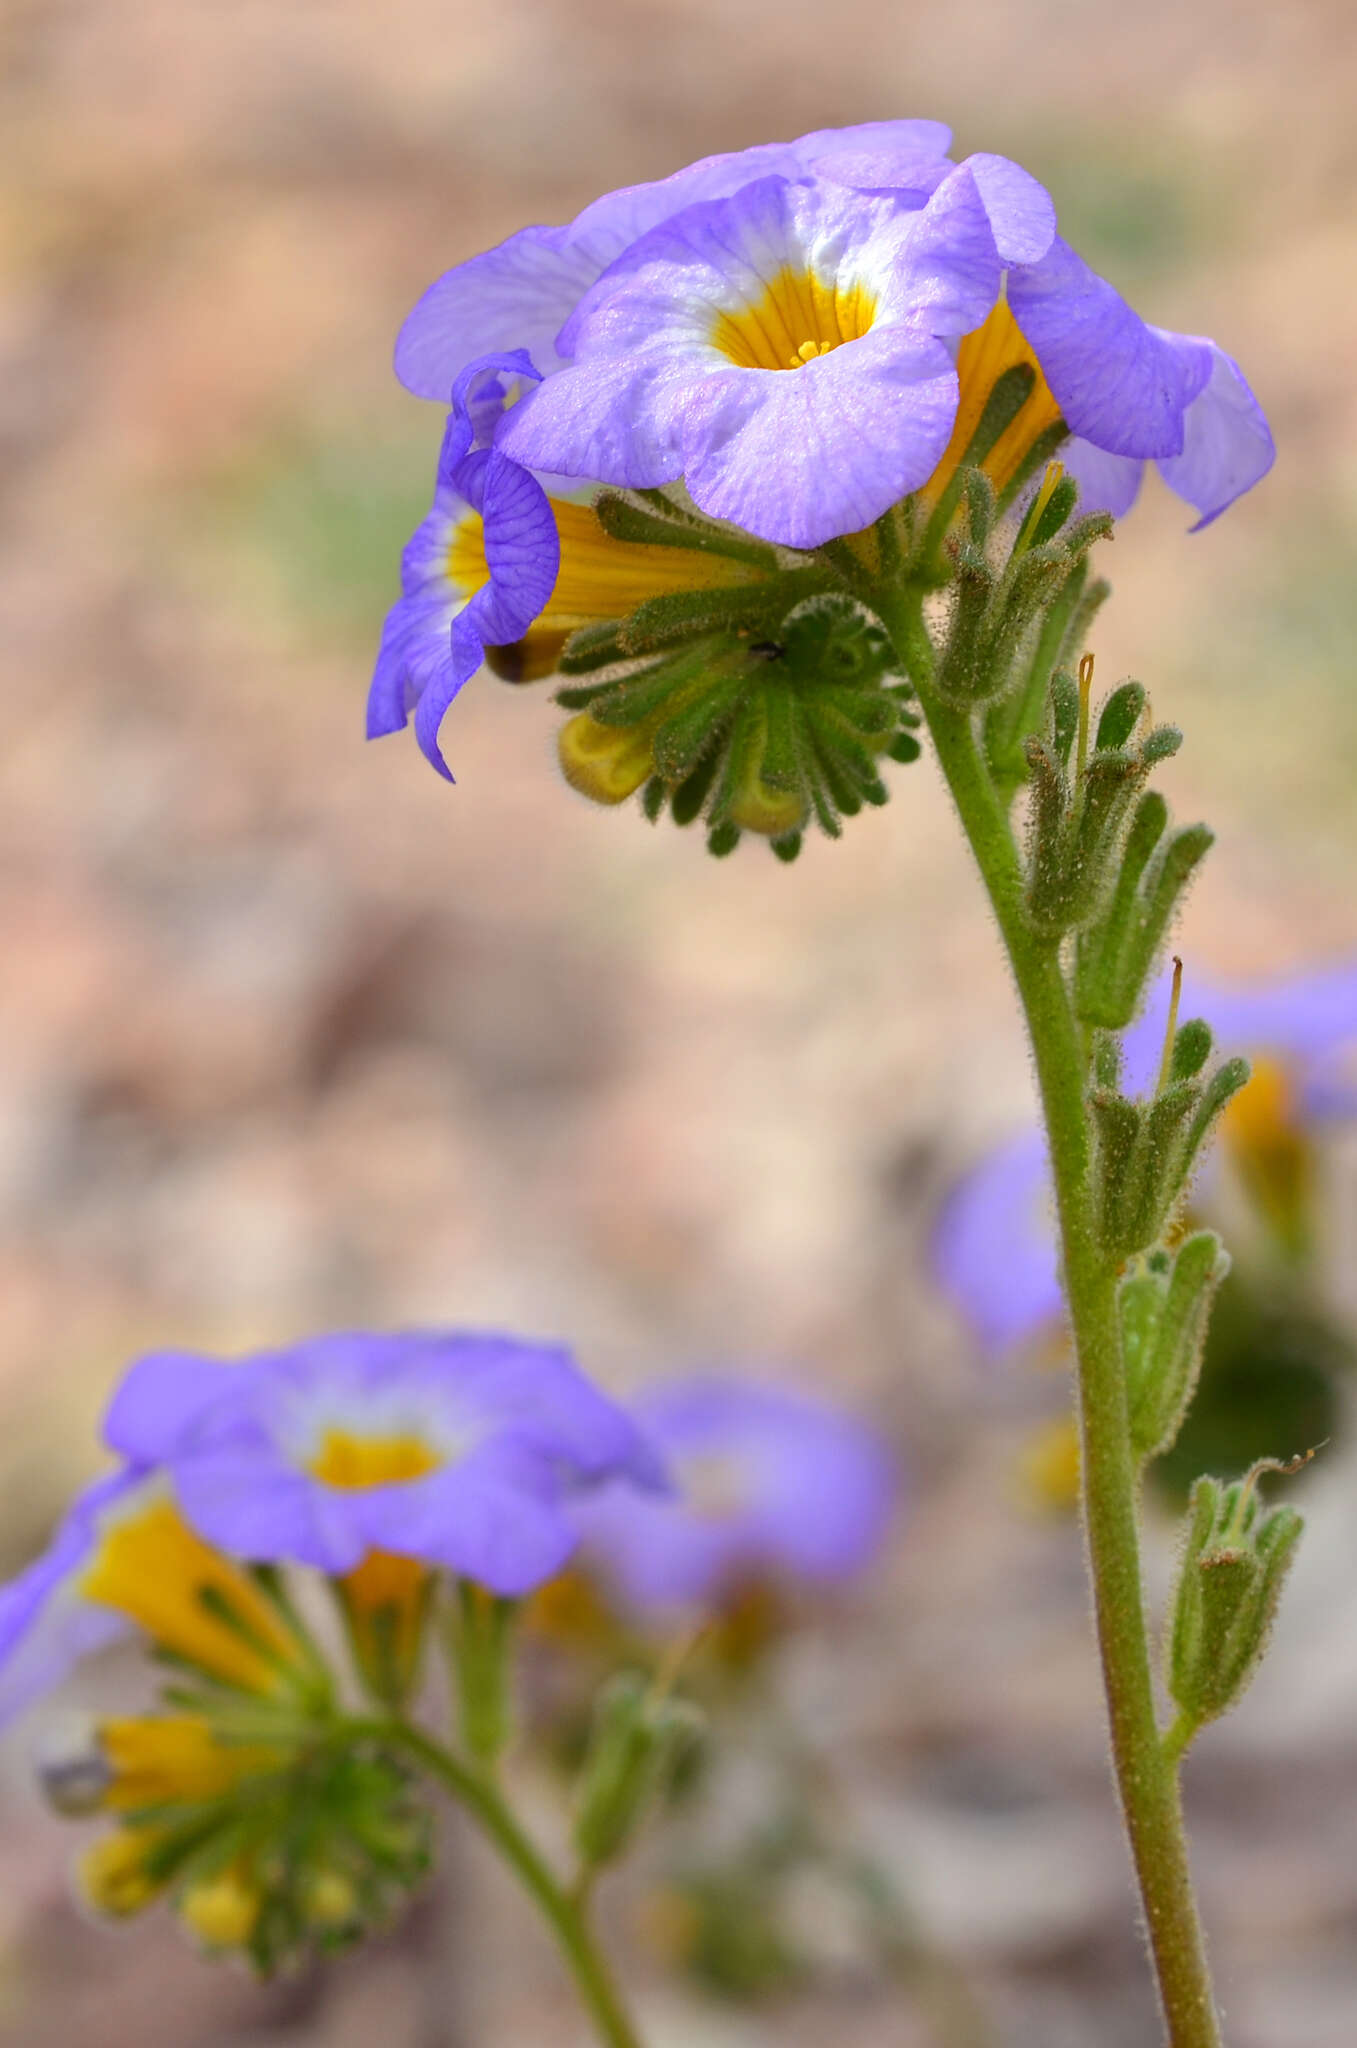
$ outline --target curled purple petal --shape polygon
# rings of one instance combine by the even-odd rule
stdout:
[[[144,1473],[129,1469],[94,1483],[78,1498],[46,1553],[0,1591],[0,1727],[4,1726],[61,1683],[78,1662],[130,1632],[131,1625],[123,1615],[84,1599],[78,1581],[94,1544],[101,1514],[143,1481]]]
[[[1236,362],[1212,342],[1188,336],[1193,346],[1210,351],[1211,368],[1207,382],[1186,408],[1182,453],[1159,461],[1160,471],[1172,489],[1202,514],[1192,531],[1201,531],[1266,474],[1275,460],[1275,446],[1266,418]]]
[[[1184,446],[1183,414],[1211,372],[1206,344],[1182,345],[1187,338],[1167,335],[1150,327],[1058,236],[1039,262],[1012,270],[1008,283],[1009,303],[1020,328],[1037,355],[1052,392],[1072,433],[1087,439],[1108,453],[1144,458],[1177,456]]]

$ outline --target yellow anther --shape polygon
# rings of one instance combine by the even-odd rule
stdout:
[[[1076,764],[1076,781],[1081,780],[1085,771],[1089,747],[1090,701],[1095,662],[1093,654],[1085,654],[1080,661],[1078,671],[1078,687],[1079,695]]]
[[[876,299],[864,285],[827,283],[812,271],[785,266],[766,287],[760,301],[717,315],[709,338],[727,359],[739,367],[778,371],[799,368],[814,357],[870,333],[876,314]]]
[[[1181,957],[1174,955],[1173,960],[1173,976],[1169,1008],[1156,1087],[1156,1094],[1162,1093],[1170,1077],[1181,997],[1183,973],[1183,963]]]
[[[1064,467],[1059,461],[1053,460],[1046,465],[1042,484],[1033,503],[1029,520],[1029,531],[1034,531],[1065,472]]]
[[[654,772],[649,738],[640,728],[620,728],[604,726],[584,711],[569,720],[558,735],[558,753],[563,774],[570,785],[592,801],[606,806],[621,803],[634,793]]]

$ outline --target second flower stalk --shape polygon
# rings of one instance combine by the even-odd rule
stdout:
[[[1248,1079],[1247,1061],[1217,1058],[1202,1021],[1173,1015],[1157,1079],[1147,1096],[1122,1091],[1120,1033],[1140,1008],[1186,886],[1212,840],[1205,826],[1170,828],[1164,799],[1147,786],[1183,736],[1171,725],[1151,724],[1145,690],[1124,683],[1098,702],[1085,641],[1105,587],[1089,578],[1089,551],[1111,530],[1107,515],[1077,516],[1076,489],[1035,438],[995,478],[985,466],[1025,400],[1025,384],[999,388],[939,493],[896,506],[868,531],[804,557],[771,559],[739,587],[676,593],[564,642],[567,774],[590,794],[614,802],[641,788],[655,818],[667,805],[681,824],[706,810],[710,847],[726,853],[743,830],[760,831],[784,859],[798,852],[802,825],[812,816],[834,834],[860,802],[886,797],[876,763],[918,754],[917,728],[925,724],[974,851],[1021,996],[1035,1056],[1057,1196],[1064,1281],[1074,1331],[1082,1438],[1082,1489],[1114,1761],[1171,2048],[1219,2048],[1221,2038],[1192,1885],[1177,1781],[1178,1760],[1198,1727],[1239,1697],[1257,1661],[1292,1556],[1299,1520],[1267,1513],[1202,1480],[1162,1678],[1180,1712],[1163,1726],[1141,1575],[1138,1506],[1141,1467],[1172,1444],[1192,1398],[1210,1306],[1229,1259],[1209,1232],[1179,1243],[1187,1187],[1220,1114]],[[647,522],[651,545],[721,549],[722,533],[658,496],[600,501],[599,523],[619,534]],[[571,774],[569,735],[590,729],[590,762]],[[1025,791],[1025,837],[1010,813]]]

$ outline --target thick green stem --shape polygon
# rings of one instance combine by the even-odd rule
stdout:
[[[624,2006],[610,1970],[589,1925],[586,1897],[561,1882],[526,1834],[493,1780],[408,1722],[393,1720],[348,1725],[350,1734],[366,1733],[402,1748],[468,1810],[538,1906],[552,1930],[601,2041],[609,2048],[641,2048],[641,2040]]]
[[[1115,1269],[1100,1251],[1094,1231],[1083,1048],[1056,945],[1035,935],[1024,915],[1022,867],[1004,804],[995,789],[969,714],[945,704],[933,688],[933,656],[917,593],[897,591],[884,606],[931,732],[939,761],[990,897],[1026,1015],[1049,1141],[1079,1387],[1084,1517],[1115,1772],[1142,1900],[1171,2048],[1222,2048],[1189,1869],[1175,1759],[1161,1743],[1157,1722],[1140,1565],[1136,1494],[1117,1317]]]

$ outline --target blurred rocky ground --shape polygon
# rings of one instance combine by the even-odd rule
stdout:
[[[818,1377],[881,1418],[912,1467],[912,1510],[874,1587],[787,1651],[784,1685],[801,1728],[835,1758],[847,1808],[981,1997],[1001,2048],[1147,2048],[1156,2038],[1101,1749],[1083,1573],[1072,1528],[1033,1515],[1015,1473],[1025,1431],[1061,1404],[1058,1375],[982,1370],[927,1275],[927,1225],[952,1175],[1031,1112],[1029,1075],[1003,971],[932,767],[896,770],[894,801],[785,871],[756,845],[718,866],[694,838],[588,807],[559,783],[548,704],[483,679],[467,690],[445,735],[459,785],[444,787],[403,740],[360,741],[365,675],[405,534],[425,507],[440,426],[388,373],[395,324],[437,271],[528,220],[566,218],[596,192],[747,141],[900,112],[951,119],[960,145],[1020,154],[1054,189],[1066,231],[1164,324],[1214,333],[1246,363],[1278,431],[1276,475],[1216,528],[1188,541],[1181,506],[1154,488],[1112,549],[1117,594],[1098,632],[1101,675],[1139,674],[1189,739],[1166,781],[1181,812],[1210,816],[1222,838],[1183,932],[1188,961],[1219,973],[1277,972],[1354,948],[1357,316],[1351,241],[1357,17],[1337,0],[1287,7],[980,0],[967,9],[803,0],[383,0],[7,0],[1,12],[0,633],[8,706],[0,771],[0,1563],[17,1568],[92,1462],[93,1420],[120,1364],[151,1343],[229,1350],[338,1323],[484,1320],[564,1335],[618,1389],[676,1364],[752,1358]],[[539,2044],[577,2038],[554,1962],[471,1843],[410,1924],[330,1975],[264,1991],[195,1959],[154,1921],[121,1938],[84,1925],[66,1899],[70,1833],[38,1810],[21,1733],[6,1742],[0,1791],[0,2039],[27,2048]],[[1350,1449],[1321,1462],[1307,1488],[1314,1515],[1272,1661],[1249,1704],[1191,1763],[1189,1793],[1233,2048],[1349,2048],[1357,2029],[1357,1502]],[[936,2042],[922,1999],[886,1984],[806,1905],[825,1952],[813,1988],[752,2011],[683,1995],[651,1956],[637,1889],[614,1901],[655,2048]],[[1335,1273],[1350,1271],[1357,1152],[1335,1156]]]

